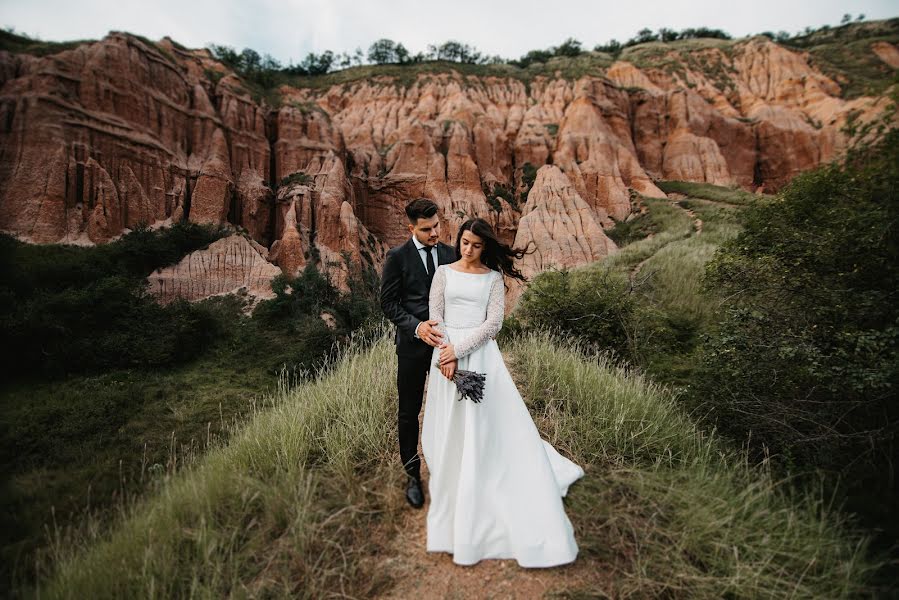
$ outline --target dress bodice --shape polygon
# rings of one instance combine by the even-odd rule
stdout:
[[[491,287],[497,272],[493,271],[482,274],[465,273],[446,267],[447,284],[444,293],[445,304],[444,311],[444,319],[447,327],[460,328],[475,327],[483,323],[486,319]]]
[[[431,318],[440,321],[438,328],[447,336],[447,327],[451,330],[467,330],[461,340],[453,340],[454,335],[449,335],[450,343],[454,344],[456,356],[460,358],[495,336],[501,328],[504,306],[504,283],[501,273],[493,270],[483,274],[459,272],[447,265],[442,265],[437,268],[431,285],[429,306]]]

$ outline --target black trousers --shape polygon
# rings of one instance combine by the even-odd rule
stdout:
[[[408,475],[420,480],[420,458],[417,453],[419,437],[419,415],[421,411],[425,381],[430,367],[431,352],[419,357],[413,356],[398,356],[397,384],[399,400],[398,407],[398,431],[400,455],[403,466]]]

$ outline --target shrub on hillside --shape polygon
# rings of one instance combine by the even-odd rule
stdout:
[[[266,328],[283,330],[308,340],[306,352],[316,360],[325,358],[331,350],[335,341],[359,329],[369,329],[381,321],[382,316],[378,299],[379,279],[371,267],[363,269],[348,262],[349,276],[347,280],[348,292],[342,293],[334,285],[326,274],[321,272],[312,261],[294,278],[282,274],[272,279],[272,287],[276,298],[260,303],[252,317]],[[323,315],[334,319],[333,326],[327,325]]]
[[[577,338],[603,349],[607,349],[627,358],[633,358],[630,343],[636,310],[635,299],[626,276],[601,268],[575,272],[564,270],[554,270],[543,272],[535,277],[521,298],[516,312],[517,318],[524,328],[556,330],[569,337]]]
[[[110,244],[93,247],[23,244],[8,236],[0,236],[0,333],[14,351],[0,368],[6,376],[34,374],[50,378],[73,373],[142,366],[152,367],[173,364],[194,356],[205,348],[215,335],[215,321],[206,312],[183,301],[161,307],[145,290],[145,277],[153,270],[176,262],[187,253],[205,246],[224,234],[223,230],[184,223],[157,231],[141,227]]]
[[[710,409],[721,429],[743,440],[749,435],[756,450],[764,446],[801,468],[820,468],[843,477],[846,490],[857,495],[863,486],[875,502],[896,498],[895,471],[899,458],[894,439],[899,422],[896,394],[899,383],[899,210],[899,132],[893,130],[877,147],[851,156],[845,165],[829,165],[797,177],[776,200],[759,203],[745,213],[745,232],[724,246],[708,265],[705,285],[727,299],[719,327],[706,341],[694,388],[695,397]]]

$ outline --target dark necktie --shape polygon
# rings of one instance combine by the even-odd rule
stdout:
[[[431,251],[430,247],[426,247],[422,248],[426,253],[427,270],[428,274],[429,284],[432,279],[434,274],[435,268]]]

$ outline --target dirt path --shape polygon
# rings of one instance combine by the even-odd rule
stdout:
[[[689,198],[683,194],[669,193],[668,195],[671,205],[685,211],[693,221],[695,235],[701,235],[703,226],[703,221],[697,217],[696,213],[691,209],[683,207],[679,203],[680,201]]]
[[[668,193],[670,204],[675,207],[686,212],[693,222],[693,233],[697,236],[701,235],[703,228],[703,222],[692,209],[686,208],[678,203],[688,197],[680,194]],[[631,271],[630,278],[633,281],[640,272],[644,265],[654,255],[651,255],[638,263]],[[648,239],[654,236],[651,232],[647,237]]]
[[[426,463],[422,459],[422,474],[426,496],[425,506],[417,510],[409,507],[379,567],[385,569],[397,584],[388,594],[377,597],[383,600],[418,599],[520,599],[543,598],[546,593],[582,588],[590,582],[593,589],[607,570],[599,562],[579,555],[573,564],[545,569],[527,569],[519,567],[515,560],[483,560],[472,566],[455,565],[449,553],[430,553],[426,551],[426,516],[430,503],[427,485],[429,474]],[[424,410],[421,411],[420,424],[423,419]],[[423,455],[419,444],[419,457]]]
[[[630,273],[630,278],[631,282],[633,282],[643,267],[646,262],[654,256],[654,252],[653,254],[644,259],[638,263]]]

